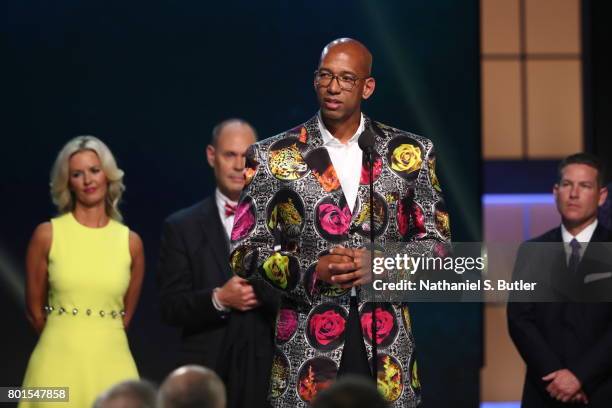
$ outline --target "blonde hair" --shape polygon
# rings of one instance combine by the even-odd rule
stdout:
[[[52,200],[56,206],[60,215],[72,211],[75,207],[75,198],[69,187],[69,160],[75,154],[84,151],[91,151],[96,153],[101,163],[102,170],[108,181],[108,188],[105,200],[105,209],[108,216],[120,222],[122,221],[122,216],[118,208],[121,197],[125,189],[123,181],[124,172],[118,168],[115,158],[109,148],[99,139],[93,136],[79,136],[69,141],[62,149],[59,153],[56,159],[51,172],[50,189]]]

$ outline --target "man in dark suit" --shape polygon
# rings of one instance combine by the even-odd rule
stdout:
[[[510,335],[527,366],[527,370],[521,407],[559,407],[570,406],[609,407],[612,400],[612,303],[581,303],[576,301],[599,299],[584,297],[598,287],[609,285],[611,270],[604,260],[606,249],[599,245],[590,243],[610,241],[610,233],[597,220],[598,207],[606,200],[607,190],[603,183],[602,165],[596,157],[582,152],[565,158],[559,166],[559,179],[553,190],[557,206],[562,222],[560,226],[530,241],[520,249],[515,268],[515,277],[527,278],[526,269],[541,275],[549,284],[545,291],[537,294],[555,302],[509,302],[508,307],[508,320]],[[535,271],[546,263],[547,272]],[[546,248],[547,256],[542,256],[542,247]],[[555,242],[563,243],[563,245],[542,244]]]
[[[213,195],[191,207],[178,211],[166,219],[163,228],[158,273],[162,319],[168,324],[182,328],[182,340],[179,365],[198,364],[220,371],[226,370],[220,357],[223,348],[234,339],[228,339],[229,322],[237,315],[242,320],[247,313],[253,329],[247,336],[257,337],[258,354],[263,360],[264,367],[261,372],[262,387],[267,388],[266,359],[271,363],[273,338],[271,316],[263,309],[253,286],[243,279],[232,275],[229,265],[229,243],[237,203],[244,184],[245,154],[248,147],[256,141],[255,130],[246,122],[239,119],[230,119],[216,126],[206,152],[208,162],[214,171],[217,187]],[[239,390],[228,390],[232,393]]]

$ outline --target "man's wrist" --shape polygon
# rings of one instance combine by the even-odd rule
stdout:
[[[231,311],[231,309],[223,305],[220,301],[218,296],[218,292],[221,291],[219,287],[213,289],[213,292],[211,297],[214,308],[220,312],[225,313],[227,313]]]

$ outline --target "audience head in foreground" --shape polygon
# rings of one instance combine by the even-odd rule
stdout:
[[[172,372],[164,381],[160,387],[158,397],[158,406],[161,408],[226,408],[226,393],[224,384],[215,372],[207,368],[196,365],[188,365],[179,368]]]
[[[315,408],[382,408],[387,407],[385,400],[378,391],[372,379],[358,376],[351,376],[349,375],[341,378],[330,387],[320,392],[314,401],[312,407]]]
[[[118,383],[102,394],[96,399],[93,408],[156,408],[156,390],[154,386],[147,381],[141,380],[131,380]]]

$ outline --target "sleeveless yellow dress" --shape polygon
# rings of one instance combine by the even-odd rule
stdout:
[[[20,402],[19,408],[42,407],[64,408],[69,407],[82,408],[91,407],[96,397],[111,386],[123,380],[138,378],[137,368],[131,354],[123,324],[123,299],[129,285],[131,260],[129,249],[129,229],[112,219],[104,228],[89,228],[78,223],[71,212],[51,220],[53,235],[48,262],[48,278],[49,284],[47,314],[47,320],[35,349],[30,358],[23,383],[23,387],[69,387],[69,402]]]

